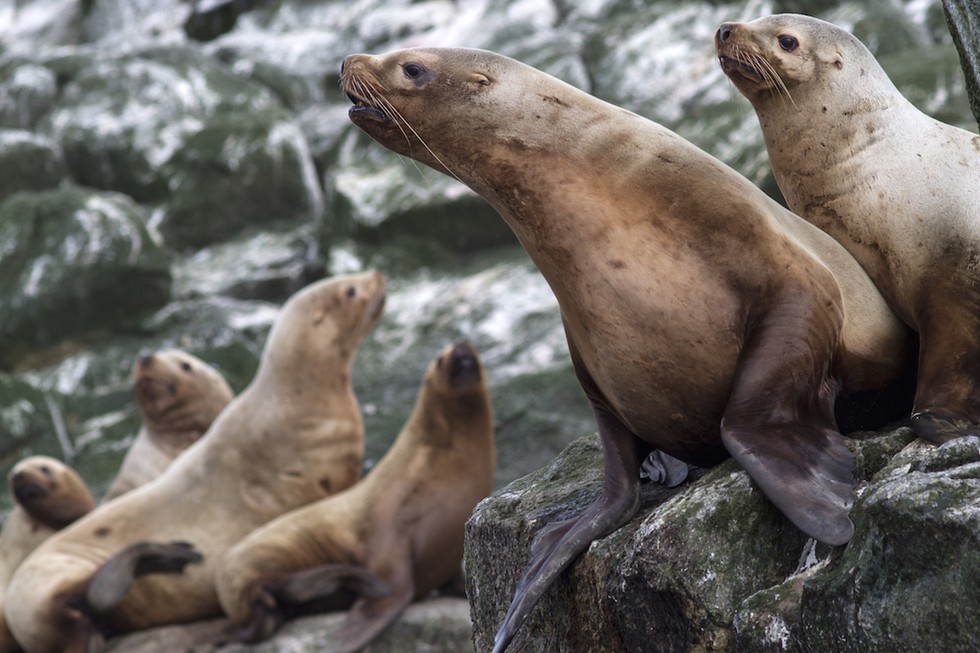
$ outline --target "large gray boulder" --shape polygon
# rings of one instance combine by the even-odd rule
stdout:
[[[979,124],[980,122],[980,0],[942,0],[945,13],[953,39],[957,47],[965,76],[971,109]]]
[[[171,279],[168,257],[147,231],[145,211],[122,194],[99,192],[66,185],[54,190],[16,193],[0,204],[0,331],[0,369],[9,369],[30,355],[57,345],[67,345],[69,340],[79,341],[100,331],[112,331],[134,323],[169,300]]]
[[[55,187],[67,178],[67,169],[59,147],[49,138],[25,130],[0,128],[0,202],[17,191],[42,190]]]
[[[813,544],[765,500],[743,471],[731,460],[675,490],[646,486],[639,514],[625,526],[594,543],[549,590],[514,642],[514,650],[618,652],[683,651],[798,652],[881,651],[968,651],[980,646],[980,584],[980,440],[972,436],[935,448],[913,441],[907,428],[849,440],[856,454],[860,498],[852,511],[857,533],[847,547],[835,549]],[[598,494],[601,481],[601,451],[594,436],[574,442],[551,466],[512,483],[478,506],[467,527],[467,590],[472,602],[477,652],[488,651],[525,566],[531,541],[544,524],[577,514]]]

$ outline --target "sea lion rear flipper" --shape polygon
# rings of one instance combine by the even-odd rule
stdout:
[[[502,653],[508,646],[522,624],[547,589],[566,568],[597,538],[619,527],[634,515],[639,503],[639,478],[640,452],[637,439],[619,419],[590,395],[590,399],[603,446],[604,480],[602,494],[579,516],[551,524],[541,530],[532,544],[528,567],[518,584],[511,605],[496,635],[493,653]],[[587,377],[582,385],[587,391],[590,386]]]
[[[382,598],[390,594],[391,588],[376,575],[363,567],[343,564],[328,564],[304,570],[291,575],[271,590],[276,598],[295,604],[305,603],[331,595],[341,590],[346,590],[367,598]]]
[[[836,427],[833,408],[838,385],[828,377],[829,360],[819,360],[820,353],[833,351],[832,346],[821,341],[821,324],[803,323],[773,315],[746,342],[721,425],[721,434],[724,445],[771,502],[804,533],[826,544],[841,545],[850,540],[854,527],[847,514],[855,498],[852,455]]]
[[[200,561],[204,558],[190,543],[177,541],[168,543],[152,542],[139,542],[129,545],[109,558],[93,576],[84,594],[84,612],[91,614],[103,614],[118,604],[124,597],[137,577],[149,574],[162,573],[182,573],[187,564]]]

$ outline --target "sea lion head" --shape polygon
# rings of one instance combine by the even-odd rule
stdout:
[[[348,114],[351,121],[382,145],[400,154],[411,157],[480,189],[487,185],[480,182],[497,167],[495,163],[505,150],[522,152],[541,148],[554,150],[558,141],[574,137],[575,125],[566,124],[569,117],[583,119],[584,115],[572,116],[577,89],[518,61],[489,51],[459,48],[412,48],[393,51],[378,55],[352,54],[345,58],[341,71],[341,86],[353,103]]]
[[[482,387],[485,383],[485,373],[478,355],[474,347],[466,341],[445,347],[431,363],[426,375],[427,381],[444,392],[450,392],[459,393]]]
[[[132,382],[143,422],[152,432],[160,434],[169,432],[195,430],[203,433],[233,397],[233,392],[221,374],[215,369],[197,357],[179,350],[164,350],[155,352],[145,351],[140,353],[133,367]]]
[[[346,369],[350,365],[357,347],[379,319],[385,303],[385,280],[381,272],[369,271],[363,273],[334,277],[311,284],[291,297],[282,308],[273,326],[263,354],[262,367],[292,373],[301,368],[321,368]]]
[[[853,35],[827,22],[807,16],[792,14],[777,14],[746,23],[727,22],[720,25],[714,38],[720,66],[742,94],[754,103],[780,97],[789,104],[789,97],[795,100],[794,89],[800,85],[818,81],[823,85],[834,86],[846,83],[853,65],[867,61],[867,49]]]
[[[412,420],[423,425],[415,430],[427,443],[434,446],[452,446],[453,437],[463,433],[478,434],[482,437],[492,437],[493,423],[491,406],[485,371],[475,348],[466,342],[445,346],[430,363],[427,369]]]
[[[95,505],[94,498],[84,482],[76,472],[60,461],[46,456],[32,456],[22,460],[15,465],[8,476],[10,492],[20,507],[33,519],[43,525],[56,530],[62,528],[92,510]]]

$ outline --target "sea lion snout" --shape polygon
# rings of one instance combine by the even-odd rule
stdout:
[[[478,379],[480,372],[480,363],[475,350],[468,342],[462,342],[455,345],[450,353],[449,360],[449,377],[452,383],[456,385]]]
[[[11,491],[18,503],[25,504],[29,504],[44,497],[47,493],[44,487],[33,478],[32,475],[25,471],[19,471],[12,476],[10,481]]]
[[[716,33],[716,44],[725,42],[729,39],[731,35],[734,28],[734,23],[722,23],[719,27]]]
[[[142,349],[138,355],[137,364],[140,369],[145,369],[149,367],[152,363],[154,358],[154,353],[151,351],[146,349]]]

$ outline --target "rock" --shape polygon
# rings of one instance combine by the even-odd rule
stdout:
[[[965,75],[971,110],[980,124],[980,0],[943,0],[943,7],[951,34],[959,52],[961,64]]]
[[[231,644],[217,649],[213,643],[221,638],[229,623],[223,619],[142,631],[110,641],[104,653],[171,653],[176,650],[192,653],[208,653],[219,650],[223,653],[317,653],[324,650],[331,637],[339,628],[344,618],[343,612],[296,619],[285,623],[269,641],[253,645]],[[472,630],[467,602],[462,599],[440,597],[427,599],[411,604],[397,621],[364,649],[364,653],[473,653]]]
[[[67,177],[67,169],[59,148],[50,138],[27,131],[0,129],[0,202],[16,192],[42,190],[55,187]]]
[[[8,369],[44,349],[84,339],[99,331],[117,330],[134,323],[169,300],[171,279],[168,258],[146,229],[144,211],[125,196],[66,186],[53,190],[14,194],[0,205],[0,315],[0,340],[5,344],[0,352],[0,369]]]
[[[266,228],[296,221],[312,222],[318,220],[323,210],[323,197],[309,148],[301,131],[279,108],[214,116],[202,127],[185,140],[163,167],[163,176],[167,178],[171,196],[158,227],[167,244],[179,249],[196,248],[236,236],[249,226]]]
[[[210,41],[234,28],[240,14],[251,10],[257,5],[257,0],[203,0],[195,3],[190,14],[184,24],[184,30],[189,37],[198,41]]]
[[[122,192],[140,202],[161,202],[169,197],[174,166],[164,167],[189,138],[214,122],[232,124],[234,115],[273,110],[279,105],[269,91],[231,74],[197,51],[184,47],[166,47],[116,55],[81,55],[71,62],[68,79],[48,115],[38,124],[38,128],[61,144],[74,179],[83,185]]]
[[[980,641],[976,628],[980,591],[980,439],[966,437],[936,449],[910,440],[908,429],[863,435],[850,442],[860,460],[861,498],[851,512],[857,528],[854,538],[844,549],[831,549],[807,539],[765,500],[741,469],[732,460],[674,490],[645,486],[640,513],[624,527],[595,542],[548,592],[514,641],[515,650],[664,651],[809,651],[924,651],[975,650]],[[575,441],[551,466],[512,483],[479,505],[467,526],[467,591],[473,602],[476,650],[487,652],[525,566],[532,537],[545,524],[577,514],[598,494],[601,483],[601,451],[595,436]]]
[[[5,467],[11,466],[21,459],[32,453],[42,453],[36,446],[41,437],[54,431],[53,417],[43,393],[28,383],[17,379],[7,374],[0,373],[0,433],[4,433],[0,447],[0,463]]]
[[[0,66],[0,127],[30,130],[42,115],[50,109],[58,92],[55,72],[45,66],[13,59]]]

